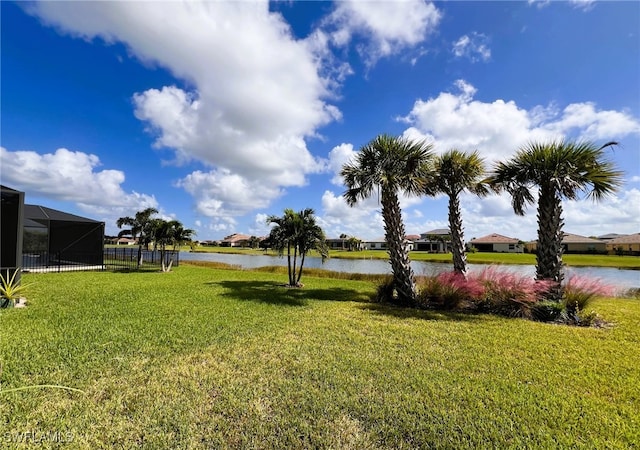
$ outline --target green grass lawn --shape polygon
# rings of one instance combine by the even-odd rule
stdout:
[[[640,300],[607,298],[595,301],[594,309],[615,325],[607,329],[585,329],[490,316],[420,311],[371,304],[366,301],[375,288],[372,282],[303,276],[304,289],[285,289],[286,275],[266,272],[216,269],[184,265],[169,273],[63,273],[23,275],[28,284],[28,308],[0,310],[0,448],[33,448],[33,442],[14,443],[33,434],[45,447],[59,448],[54,439],[70,441],[68,448],[116,448],[332,448],[337,449],[398,448],[634,448],[640,445]],[[82,392],[54,388],[12,389],[43,384],[72,387]]]

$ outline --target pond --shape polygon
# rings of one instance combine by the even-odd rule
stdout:
[[[392,272],[388,260],[378,259],[353,259],[331,258],[326,260],[324,265],[319,257],[306,257],[304,268],[319,268],[339,272],[354,273],[386,274]],[[180,252],[180,260],[190,260],[213,261],[236,265],[249,269],[258,267],[286,265],[288,259],[275,256],[210,253],[200,253]],[[640,288],[640,271],[605,267],[567,267],[565,271],[566,276],[577,275],[600,279],[605,283],[614,285],[622,289],[635,288]],[[439,263],[420,261],[411,261],[414,272],[419,275],[432,275],[451,270],[452,265],[448,263]],[[535,273],[535,265],[501,265],[507,270],[521,274],[527,274],[533,277]],[[485,264],[469,264],[469,272],[480,271],[489,266]]]

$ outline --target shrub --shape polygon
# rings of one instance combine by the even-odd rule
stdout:
[[[578,310],[584,310],[591,302],[595,298],[601,296],[614,296],[616,291],[614,286],[603,283],[600,279],[582,276],[573,275],[567,281],[563,289],[563,295],[562,302],[565,307],[569,309],[574,308]]]
[[[633,298],[640,299],[640,288],[628,288],[622,295],[623,297],[628,298]]]
[[[557,321],[561,316],[563,312],[564,306],[560,302],[548,300],[542,300],[532,305],[531,311],[531,315],[532,319],[543,322],[550,322]]]
[[[393,276],[387,275],[378,285],[376,291],[372,297],[372,301],[376,303],[393,303],[394,297],[394,281]]]
[[[546,292],[552,287],[553,283],[547,280],[534,280],[528,276],[497,269],[494,265],[483,270],[475,276],[477,281],[484,286],[484,296],[478,303],[478,308],[483,311],[507,316],[533,318],[533,308],[543,297]]]
[[[418,284],[418,306],[424,308],[449,309],[463,309],[468,308],[473,305],[474,301],[481,297],[483,293],[482,285],[473,279],[465,279],[465,277],[455,272],[445,272],[435,276],[422,278]]]
[[[592,311],[587,313],[586,309],[594,298],[601,296],[613,296],[616,291],[614,286],[603,283],[600,279],[574,275],[569,278],[563,288],[563,295],[561,303],[563,308],[559,320],[564,323],[581,326],[590,326],[597,322],[599,318],[596,313]]]

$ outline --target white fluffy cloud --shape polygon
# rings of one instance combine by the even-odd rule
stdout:
[[[275,185],[268,186],[261,182],[255,181],[224,169],[207,172],[195,171],[178,182],[178,186],[183,188],[198,200],[197,209],[200,214],[210,217],[231,217],[244,215],[254,209],[265,209],[271,200],[278,197],[282,194],[282,190]]]
[[[577,103],[568,105],[561,111],[554,107],[544,107],[540,106],[527,110],[518,106],[515,102],[498,99],[490,103],[473,100],[477,89],[463,80],[457,80],[455,84],[458,92],[454,93],[442,92],[437,97],[426,100],[420,99],[416,101],[410,113],[401,119],[411,126],[404,133],[411,138],[423,137],[435,141],[438,150],[443,151],[450,148],[457,148],[461,150],[478,150],[489,162],[511,156],[520,146],[531,140],[544,140],[574,135],[590,139],[619,139],[627,135],[640,133],[640,121],[625,112],[597,110],[593,103]]]
[[[32,13],[63,30],[87,39],[99,37],[107,42],[123,42],[137,59],[166,68],[190,87],[166,86],[132,94],[136,117],[148,124],[148,129],[156,136],[155,145],[175,150],[177,163],[198,160],[212,166],[216,185],[235,176],[252,182],[242,185],[251,190],[244,193],[265,203],[281,194],[279,187],[304,185],[307,174],[321,171],[324,165],[307,150],[305,139],[316,135],[318,128],[340,117],[340,110],[326,102],[332,97],[332,81],[321,76],[321,63],[309,42],[294,39],[288,25],[279,14],[270,13],[267,1],[247,2],[98,2],[62,3],[41,2],[29,7]],[[199,209],[213,215],[221,210],[215,201],[226,202],[226,197],[215,199],[185,181],[183,186],[198,194]],[[202,179],[202,173],[194,173],[193,178]],[[223,211],[232,210],[227,204]]]
[[[369,2],[365,1],[352,0],[338,2],[335,10],[325,22],[325,26],[331,29],[330,35],[334,45],[343,46],[349,44],[356,35],[364,39],[364,43],[358,48],[359,52],[368,64],[373,64],[380,58],[394,54],[403,49],[413,47],[425,40],[428,34],[435,30],[442,16],[439,10],[431,3],[420,0],[384,1]]]
[[[329,154],[328,169],[333,175],[331,182],[336,185],[341,186],[343,185],[343,180],[340,174],[343,165],[353,161],[357,153],[353,148],[353,144],[343,143],[333,148]]]
[[[4,184],[26,191],[34,195],[58,200],[75,202],[85,211],[103,216],[116,217],[132,214],[136,211],[149,207],[158,208],[158,203],[153,196],[136,192],[126,193],[121,186],[126,179],[122,171],[109,169],[97,170],[101,163],[96,155],[60,148],[53,153],[41,154],[31,151],[10,151],[0,146],[0,160],[2,168],[2,179]]]
[[[482,33],[472,32],[473,33],[463,35],[453,44],[452,51],[457,58],[467,58],[473,62],[481,61],[485,62],[489,60],[491,56],[491,51],[488,45],[488,37]]]

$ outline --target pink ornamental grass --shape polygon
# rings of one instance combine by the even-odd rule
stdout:
[[[468,278],[473,279],[484,287],[484,299],[478,306],[491,312],[512,316],[529,317],[533,314],[531,309],[538,301],[542,300],[554,283],[549,280],[536,280],[529,276],[519,274],[493,266],[491,266],[478,273],[472,275]]]
[[[566,282],[563,288],[563,302],[564,306],[570,309],[575,309],[579,311],[584,310],[594,298],[602,296],[614,296],[616,292],[615,286],[604,283],[601,279],[577,275],[572,275]]]
[[[462,309],[467,305],[475,303],[477,299],[481,298],[484,292],[482,286],[474,280],[468,280],[461,274],[454,272],[444,272],[435,276],[421,277],[419,281],[419,285],[418,306],[425,307],[435,307],[441,309]]]

